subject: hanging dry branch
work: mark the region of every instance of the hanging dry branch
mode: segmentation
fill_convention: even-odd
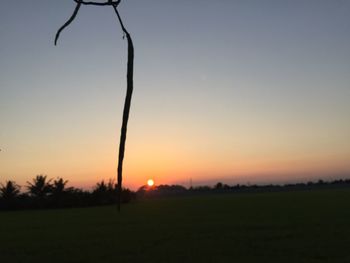
[[[122,187],[122,174],[124,154],[125,150],[125,146],[127,131],[127,126],[128,122],[132,96],[133,90],[133,79],[134,57],[134,48],[132,39],[129,33],[124,26],[116,5],[112,5],[118,17],[121,26],[123,31],[126,35],[128,44],[128,49],[127,72],[127,90],[124,104],[123,117],[121,132],[119,148],[118,167],[118,209],[120,212],[120,207]]]
[[[65,24],[61,26],[57,32],[55,38],[55,45],[57,45],[57,42],[59,38],[61,32],[72,23],[78,13],[79,9],[80,9],[81,3],[79,2],[78,1],[74,11],[72,15],[68,20],[68,21],[64,23]]]
[[[108,6],[112,6],[118,18],[121,27],[123,32],[126,36],[128,45],[127,72],[127,88],[123,112],[123,116],[121,130],[119,147],[117,175],[118,179],[118,211],[120,211],[121,202],[122,186],[122,180],[123,164],[127,131],[127,127],[129,116],[130,109],[131,105],[131,101],[133,90],[133,82],[134,60],[134,49],[133,42],[131,36],[125,27],[122,20],[117,8],[121,1],[121,0],[116,1],[110,0],[107,2],[87,2],[80,0],[74,0],[77,4],[75,9],[72,15],[66,23],[57,31],[55,39],[55,46],[56,44],[61,32],[68,26],[70,25],[75,18],[78,12],[81,5]]]

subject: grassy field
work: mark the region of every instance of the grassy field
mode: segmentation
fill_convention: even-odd
[[[5,263],[10,262],[180,262],[308,262],[350,262],[350,189],[346,190],[331,190],[272,193],[216,195],[172,198],[157,200],[146,200],[123,206],[122,214],[118,214],[115,207],[104,207],[57,210],[4,212],[0,212],[0,261]]]

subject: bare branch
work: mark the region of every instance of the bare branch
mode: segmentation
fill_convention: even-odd
[[[114,7],[114,5],[118,6],[121,1],[121,0],[114,1],[110,1],[110,0],[107,2],[94,2],[90,1],[88,2],[80,0],[73,0],[77,3],[79,3],[85,5],[103,6],[108,6],[113,5]]]
[[[118,5],[113,5],[114,10],[117,16],[120,23],[122,29],[124,33],[128,36],[130,36],[129,32],[127,31],[124,25],[120,15],[117,8]]]
[[[81,6],[81,3],[76,1],[77,3],[77,4],[72,15],[64,25],[60,28],[59,29],[56,34],[55,39],[55,45],[57,45],[57,42],[61,32],[68,26],[72,23],[78,13],[79,10]]]

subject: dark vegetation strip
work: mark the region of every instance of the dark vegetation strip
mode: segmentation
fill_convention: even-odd
[[[38,209],[59,208],[84,207],[115,204],[118,199],[119,188],[118,183],[111,179],[107,182],[103,181],[97,183],[93,189],[89,191],[73,187],[67,187],[68,181],[61,178],[54,179],[48,179],[46,175],[37,175],[32,181],[27,183],[24,187],[25,191],[21,191],[21,187],[15,181],[8,181],[4,184],[0,184],[0,210]],[[134,200],[139,199],[159,198],[173,196],[187,196],[213,194],[249,193],[272,192],[305,191],[317,189],[337,189],[350,187],[350,179],[343,180],[342,179],[327,182],[322,180],[314,182],[280,185],[229,185],[218,182],[214,187],[206,186],[199,186],[187,188],[180,185],[160,185],[151,187],[145,186],[140,187],[136,192],[123,188],[121,192],[121,203],[128,203]]]

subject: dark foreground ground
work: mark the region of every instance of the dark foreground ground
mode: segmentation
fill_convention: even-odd
[[[271,193],[255,193],[186,197],[158,200],[141,201],[124,206],[121,214],[117,213],[115,207],[107,207],[37,211],[0,212],[0,262],[7,262],[146,262],[289,262],[350,262],[350,190],[332,190]]]

